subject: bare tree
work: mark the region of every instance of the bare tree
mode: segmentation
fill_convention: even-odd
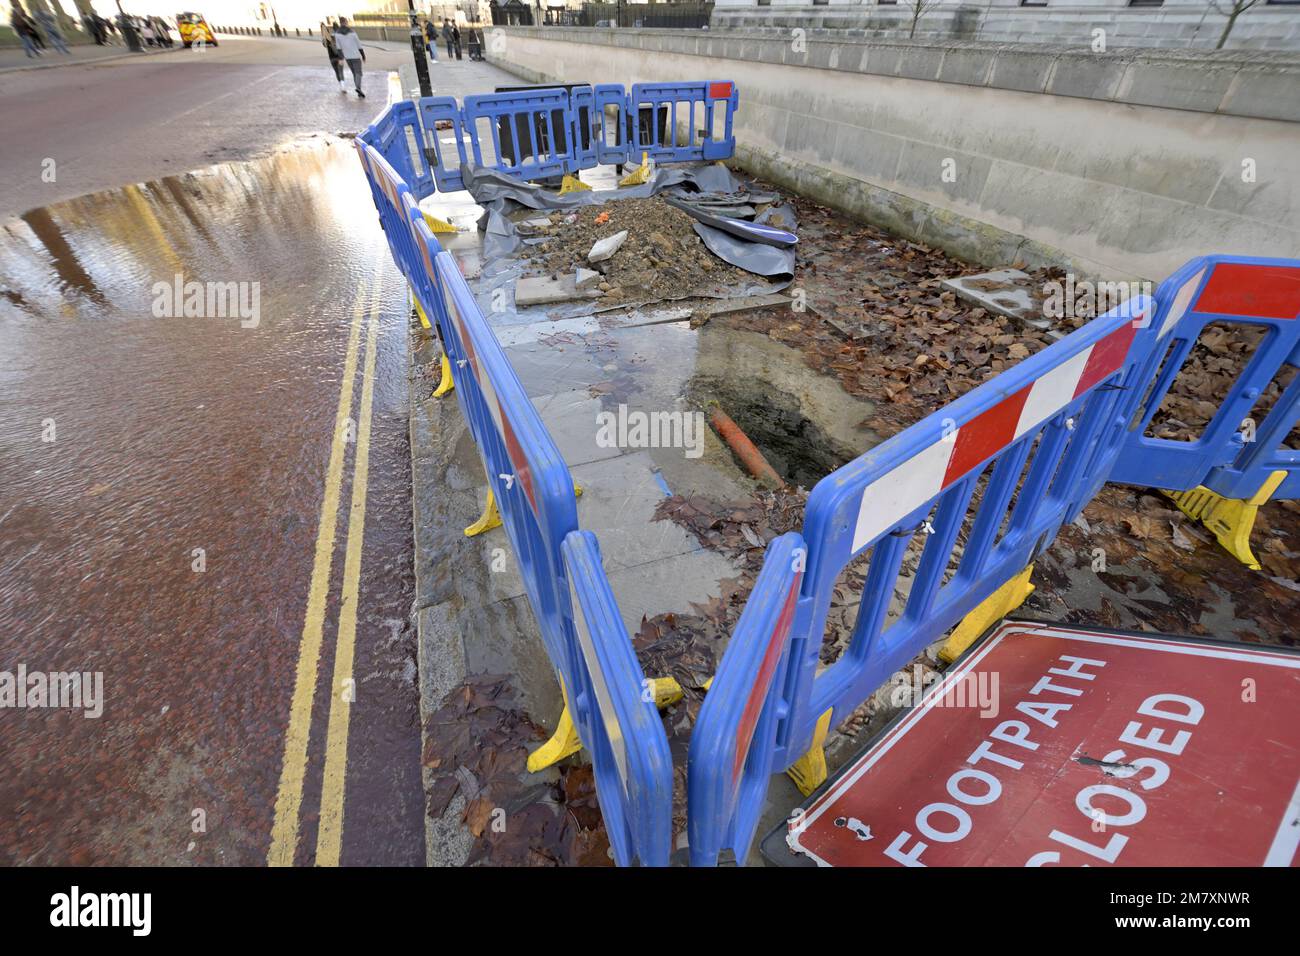
[[[1227,0],[1232,5],[1225,9],[1215,0],[1210,0],[1210,6],[1218,13],[1228,18],[1224,29],[1216,45],[1216,49],[1222,49],[1233,28],[1238,17],[1256,4],[1260,0]]]
[[[911,20],[910,25],[909,38],[914,38],[915,33],[919,19],[942,1],[940,0],[907,0],[909,6],[911,10]],[[1251,0],[1252,3],[1257,0]]]

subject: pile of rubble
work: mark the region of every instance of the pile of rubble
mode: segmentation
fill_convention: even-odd
[[[516,292],[517,305],[525,305],[583,297],[602,298],[602,304],[659,302],[712,293],[750,283],[752,275],[712,254],[694,230],[692,217],[657,195],[546,213],[527,212],[516,224],[524,237],[539,240],[529,245],[528,274],[547,281],[526,285],[522,280]]]

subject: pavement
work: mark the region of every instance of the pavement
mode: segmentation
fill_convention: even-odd
[[[418,865],[426,861],[413,597],[406,300],[350,142],[328,134],[366,125],[385,103],[384,50],[371,55],[373,98],[339,95],[325,59],[302,41],[246,40],[209,50],[13,74],[2,81],[0,116],[9,132],[0,205],[10,216],[0,227],[0,668],[86,674],[102,682],[101,713],[56,707],[0,709],[1,862],[8,864],[266,864]],[[176,276],[203,284],[204,296],[175,295]],[[56,161],[53,182],[40,179],[42,156]]]
[[[92,43],[71,45],[67,54],[60,53],[52,49],[45,51],[40,56],[28,56],[21,46],[0,48],[0,73],[26,70],[47,69],[78,64],[102,62],[115,58],[144,57],[167,52],[164,48],[147,48],[137,53],[133,53],[120,43],[99,46]]]

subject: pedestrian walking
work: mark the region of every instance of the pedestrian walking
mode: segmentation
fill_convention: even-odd
[[[454,51],[452,27],[450,20],[444,17],[441,33],[446,46],[448,58],[449,60],[454,57]]]
[[[37,11],[36,15],[42,29],[46,36],[57,51],[65,55],[70,55],[70,51],[60,30],[56,19],[50,11],[42,9]]]
[[[38,36],[34,24],[16,0],[12,6],[10,17],[11,27],[18,36],[23,46],[27,58],[41,57],[41,53],[38,45]]]
[[[431,60],[436,63],[437,61],[437,32],[430,19],[425,19],[423,30],[425,36],[426,44],[426,49]]]
[[[365,53],[358,36],[349,25],[347,18],[340,17],[333,38],[338,51],[346,61],[351,71],[358,97],[366,98],[362,88],[362,65],[365,59]]]
[[[320,24],[322,43],[326,50],[329,61],[337,80],[339,92],[346,94],[343,69],[344,64],[343,57],[334,41],[333,25],[327,21]]]
[[[452,23],[452,37],[455,49],[456,60],[462,60],[461,35],[457,24]]]

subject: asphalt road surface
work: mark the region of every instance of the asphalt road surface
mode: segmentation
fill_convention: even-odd
[[[0,820],[0,864],[423,864],[425,857],[412,599],[410,469],[407,436],[407,306],[351,143],[329,134],[362,128],[386,103],[385,63],[400,53],[371,52],[366,100],[340,94],[318,43],[222,39],[220,49],[0,76],[0,114],[7,142],[0,168],[0,335]],[[55,161],[52,182],[40,176],[44,159]]]
[[[247,158],[320,133],[354,132],[365,127],[386,102],[386,73],[411,62],[411,51],[394,44],[367,44],[363,101],[353,93],[341,94],[319,40],[221,37],[217,49],[184,50],[53,69],[0,72],[0,115],[5,121],[5,147],[0,152],[0,217],[114,186],[190,171],[203,165]]]

